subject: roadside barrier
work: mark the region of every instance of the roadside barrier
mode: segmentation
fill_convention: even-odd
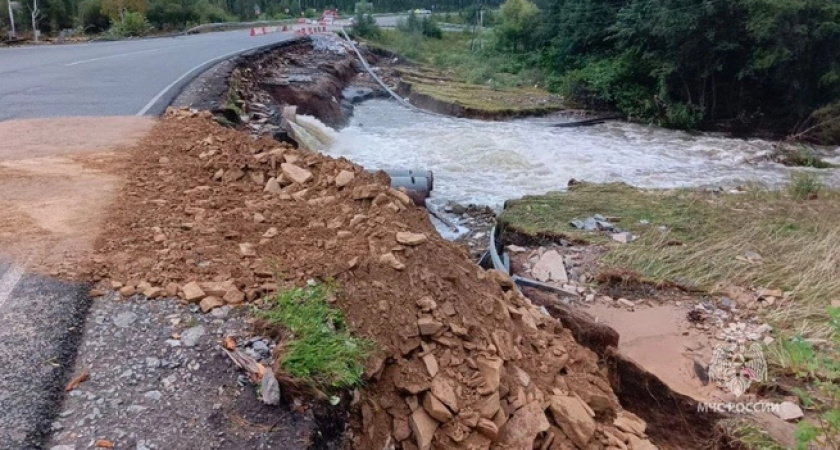
[[[329,25],[307,24],[296,24],[279,26],[259,27],[252,27],[250,31],[250,36],[258,36],[281,32],[293,32],[297,35],[308,35],[325,32],[337,31],[340,27]]]

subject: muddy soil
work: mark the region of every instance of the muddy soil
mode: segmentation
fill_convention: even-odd
[[[620,408],[594,353],[576,344],[568,330],[514,291],[510,278],[478,268],[463,248],[439,238],[424,209],[416,208],[403,192],[391,190],[385,174],[371,175],[350,162],[302,152],[216,125],[210,117],[175,110],[132,152],[131,171],[116,207],[108,218],[109,228],[97,245],[102,263],[91,268],[92,276],[106,278],[112,287],[127,287],[125,294],[141,291],[152,297],[170,289],[185,301],[200,302],[209,312],[219,307],[206,299],[218,295],[233,306],[311,279],[335,279],[341,288],[334,301],[344,312],[351,331],[376,343],[380,350],[370,358],[366,384],[352,412],[346,442],[359,449],[382,448],[390,444],[409,449],[433,446],[488,448],[494,443],[519,448],[543,445],[547,448],[567,448],[577,441],[592,448],[606,448],[613,440],[647,446],[644,422]],[[276,365],[277,377],[282,379],[282,365]]]
[[[708,372],[715,347],[725,342],[770,342],[769,329],[747,306],[748,301],[755,302],[759,295],[731,286],[726,288],[727,295],[738,299],[737,308],[728,296],[719,302],[705,294],[689,292],[665,285],[659,286],[642,282],[631,272],[603,270],[600,259],[608,249],[602,245],[588,245],[570,242],[559,236],[530,236],[509,231],[504,237],[513,273],[529,278],[535,278],[568,291],[568,296],[526,287],[524,293],[569,327],[576,340],[596,352],[608,365],[611,385],[624,407],[636,413],[650,424],[650,435],[656,437],[658,445],[679,448],[725,448],[737,444],[719,422],[726,416],[698,411],[699,403],[768,402],[797,401],[789,397],[760,395],[753,389],[739,397],[709,379]],[[793,425],[769,413],[760,413],[745,417],[768,431],[779,443],[792,443]]]
[[[133,117],[115,117],[111,118],[77,118],[10,121],[0,123],[0,204],[0,257],[9,258],[23,265],[49,273],[69,273],[75,270],[74,263],[91,250],[105,213],[121,184],[121,180],[113,172],[124,160],[123,149],[147,133],[155,123],[153,119]]]
[[[289,45],[283,49],[246,59],[240,66],[235,76],[239,79],[239,92],[247,109],[247,103],[264,105],[269,101],[279,109],[288,105],[296,105],[298,114],[311,115],[330,127],[339,128],[345,125],[349,118],[342,108],[342,93],[359,71],[354,55],[336,39],[318,36]]]

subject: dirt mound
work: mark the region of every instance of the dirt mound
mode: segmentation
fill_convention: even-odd
[[[517,292],[508,276],[475,266],[465,249],[439,237],[423,209],[415,207],[404,193],[389,188],[387,175],[371,175],[349,161],[300,152],[267,139],[253,140],[246,135],[217,126],[208,116],[172,110],[134,153],[124,189],[98,246],[100,257],[90,273],[110,280],[126,294],[141,291],[153,297],[167,291],[206,306],[251,300],[289,284],[302,284],[309,278],[335,279],[341,288],[336,300],[353,332],[376,342],[381,350],[368,360],[367,383],[353,415],[348,441],[357,449],[477,448],[543,449],[655,448],[645,437],[645,422],[621,408],[594,353],[576,344],[570,332]]]

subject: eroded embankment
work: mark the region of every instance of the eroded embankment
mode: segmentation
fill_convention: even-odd
[[[225,103],[226,108],[235,110],[234,117],[244,121],[252,133],[265,134],[266,129],[281,127],[281,114],[284,107],[295,106],[297,114],[313,116],[334,129],[346,126],[352,114],[354,103],[376,96],[388,96],[366,73],[362,73],[355,55],[347,44],[335,36],[315,35],[296,41],[280,49],[243,58],[231,75],[230,88]]]
[[[448,116],[484,120],[506,120],[518,118],[542,116],[567,109],[561,97],[537,88],[520,87],[512,88],[496,88],[488,79],[488,85],[467,83],[452,72],[415,63],[379,46],[367,43],[363,43],[358,46],[366,58],[371,58],[379,62],[378,69],[392,80],[392,89],[411,103],[421,109]]]
[[[361,397],[353,404],[349,442],[358,449],[397,447],[406,448],[575,448],[649,448],[644,422],[621,407],[595,354],[575,342],[570,332],[518,293],[507,276],[477,267],[462,248],[439,237],[423,209],[415,208],[403,193],[389,188],[384,174],[371,175],[350,162],[297,151],[269,139],[252,140],[248,135],[217,126],[210,118],[181,113],[168,116],[133,154],[126,184],[98,247],[101,260],[90,271],[94,276],[123,284],[128,295],[141,288],[148,296],[177,295],[186,301],[206,300],[211,294],[195,292],[196,281],[220,291],[221,300],[236,306],[314,279],[335,280],[340,287],[334,303],[345,313],[350,331],[375,342],[379,350],[370,358]],[[282,361],[275,369],[282,380]]]
[[[281,225],[246,240],[239,229],[225,232],[230,241],[226,252],[236,255],[253,252],[249,271],[200,274],[233,287],[230,298],[254,300],[310,278],[337,278],[345,288],[337,300],[358,333],[377,342],[384,351],[372,359],[367,398],[355,407],[353,442],[357,448],[373,448],[395,442],[408,449],[434,440],[442,446],[491,445],[494,440],[517,439],[505,431],[518,412],[521,416],[515,427],[530,430],[525,438],[552,448],[563,448],[560,442],[636,448],[646,445],[614,423],[621,409],[616,400],[655,424],[648,432],[662,448],[724,447],[714,426],[717,415],[696,415],[696,403],[676,393],[637,364],[615,351],[614,332],[581,317],[562,315],[546,303],[565,322],[563,330],[518,295],[507,280],[502,282],[501,314],[485,304],[501,294],[462,279],[472,277],[473,267],[464,254],[452,259],[435,247],[432,259],[417,250],[439,245],[425,215],[418,229],[414,220],[400,219],[395,230],[375,231],[380,227],[369,220],[373,214],[353,208],[332,209],[326,205],[343,202],[350,189],[332,190],[321,178],[317,160],[288,150],[265,152],[253,148],[256,164],[239,159],[235,167],[219,165],[219,158],[230,160],[229,142],[208,142],[206,151],[200,152],[218,182],[258,186],[264,181],[267,193],[276,189],[275,201],[245,203],[256,211],[239,211],[245,223]],[[351,82],[352,59],[338,51],[325,58],[310,42],[288,47],[292,56],[276,52],[253,59],[240,69],[236,83],[244,108],[272,103],[277,110],[288,104],[325,120],[336,120],[336,98],[316,95],[312,90],[322,87],[334,93]],[[306,228],[278,218],[276,200],[316,206],[328,233],[312,241],[312,229],[320,222],[309,215],[290,215]],[[381,188],[357,199],[372,198],[378,225],[387,225],[380,214],[401,213],[400,203]],[[299,163],[315,177],[316,191],[293,181],[276,166],[285,160]],[[557,406],[569,394],[582,400],[592,419],[563,416],[576,404]],[[423,234],[418,247],[396,241],[390,249],[381,239],[398,232]],[[174,279],[165,281],[171,292],[186,296],[182,285]],[[579,352],[571,337],[591,346],[595,353]],[[393,275],[407,272],[409,289],[394,281]],[[351,244],[357,231],[368,238],[367,246]],[[574,369],[575,362],[596,356],[603,362],[599,366],[594,359]],[[278,267],[286,275],[284,280],[269,280]],[[587,387],[570,382],[586,372]],[[278,232],[283,238],[282,248],[270,245]],[[543,430],[542,417],[551,418],[553,429]],[[441,260],[447,261],[448,272],[436,274]],[[361,175],[349,165],[339,169]],[[414,276],[408,259],[418,263]],[[324,72],[330,61],[339,68]],[[522,409],[537,401],[541,408]],[[369,315],[372,308],[379,312],[379,319]],[[272,120],[256,114],[256,122]],[[498,395],[486,385],[498,387]],[[261,77],[274,77],[266,84]],[[278,265],[277,258],[290,261]],[[357,309],[366,315],[352,314]]]

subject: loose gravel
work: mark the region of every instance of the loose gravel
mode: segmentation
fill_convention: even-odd
[[[249,338],[245,310],[224,306],[204,315],[197,310],[197,305],[185,306],[176,299],[150,300],[138,295],[123,301],[116,292],[93,301],[73,375],[90,372],[89,379],[67,394],[62,408],[52,426],[54,434],[49,450],[75,450],[95,448],[98,440],[110,441],[119,449],[145,450],[214,449],[248,450],[265,448],[306,449],[317,425],[310,414],[291,411],[288,405],[268,406],[261,403],[255,393],[255,388],[219,348],[219,342],[226,336],[234,336],[250,355],[269,363],[271,341]]]

